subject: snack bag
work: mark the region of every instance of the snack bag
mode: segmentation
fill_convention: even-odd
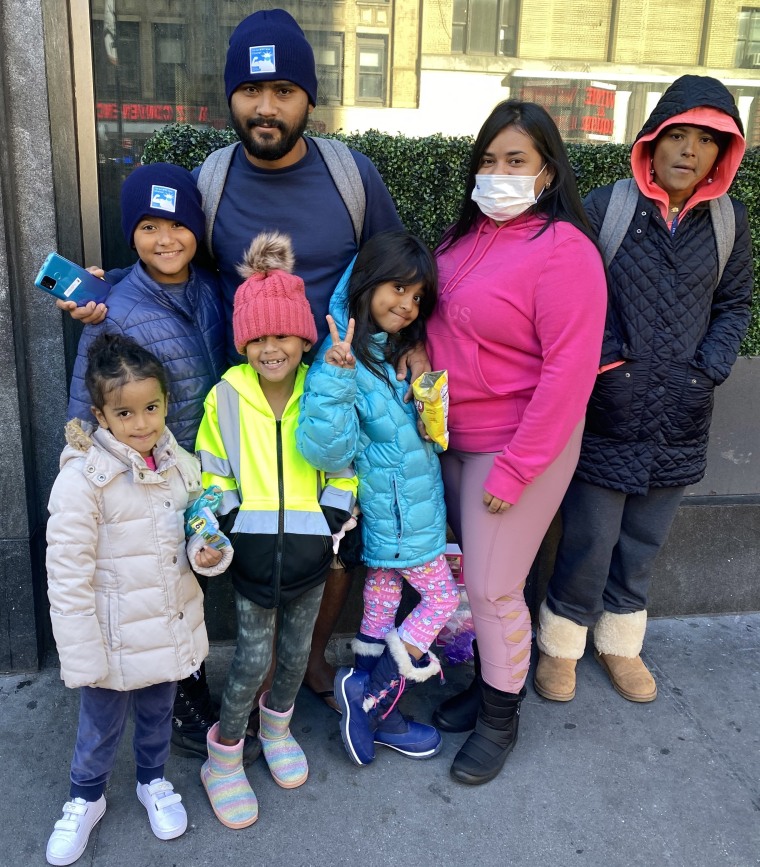
[[[211,486],[202,493],[185,512],[185,533],[188,538],[198,534],[203,540],[205,545],[218,549],[222,549],[230,544],[226,536],[220,532],[218,522],[214,514],[222,501],[222,490],[217,486]]]
[[[448,446],[449,439],[447,425],[449,403],[448,382],[448,375],[446,370],[423,373],[417,378],[412,385],[416,408],[422,419],[426,431],[430,438],[445,450]]]

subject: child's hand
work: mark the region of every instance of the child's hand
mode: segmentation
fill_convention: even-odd
[[[334,366],[349,369],[355,368],[355,358],[351,351],[351,344],[353,337],[355,325],[354,319],[350,317],[345,337],[342,341],[339,334],[334,318],[328,313],[326,317],[333,345],[326,352],[324,358],[325,362]]]
[[[106,317],[108,310],[107,306],[103,303],[96,304],[94,301],[90,301],[85,305],[79,306],[73,301],[65,301],[61,299],[56,299],[56,306],[63,311],[68,311],[73,319],[81,322],[86,325],[96,325],[103,321]],[[86,270],[102,280],[106,272],[97,266],[89,266]]]
[[[198,567],[205,568],[211,568],[217,565],[222,559],[222,552],[215,548],[209,546],[205,546],[198,551],[195,556],[195,562]]]
[[[56,306],[63,311],[68,311],[73,319],[81,322],[86,325],[96,325],[103,321],[107,314],[107,308],[105,304],[101,303],[96,304],[94,301],[90,301],[85,305],[79,306],[73,301],[64,301],[61,299],[56,299]]]

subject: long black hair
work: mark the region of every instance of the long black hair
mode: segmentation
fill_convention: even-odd
[[[408,326],[396,334],[389,335],[385,360],[395,367],[401,357],[418,343],[424,342],[426,335],[426,321],[434,310],[437,299],[437,266],[431,251],[419,238],[403,230],[394,230],[376,234],[362,247],[355,262],[348,284],[348,301],[349,315],[356,321],[352,349],[357,359],[379,378],[390,384],[382,359],[378,358],[372,337],[379,330],[371,315],[371,303],[375,289],[387,281],[403,286],[407,286],[418,282],[422,283],[422,297],[417,318]]]
[[[444,234],[440,249],[445,250],[470,231],[481,212],[471,197],[483,154],[497,135],[506,127],[514,126],[529,137],[553,176],[550,187],[544,190],[529,212],[544,218],[545,224],[537,234],[542,234],[554,220],[562,220],[571,223],[596,244],[596,239],[583,209],[574,174],[556,124],[543,107],[535,103],[510,99],[501,102],[493,110],[480,129],[472,150],[464,195],[458,219]]]
[[[110,394],[120,389],[129,382],[156,378],[165,397],[168,392],[167,375],[164,367],[157,357],[142,347],[131,338],[123,335],[105,333],[98,336],[88,349],[88,363],[84,380],[93,404],[98,410],[102,411]]]

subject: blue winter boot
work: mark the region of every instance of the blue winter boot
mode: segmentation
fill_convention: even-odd
[[[396,706],[403,691],[440,673],[440,664],[434,655],[426,654],[418,661],[410,656],[396,632],[392,631],[387,635],[385,646],[381,640],[359,634],[352,644],[355,655],[355,667],[340,669],[336,676],[335,693],[342,710],[341,731],[345,747],[352,761],[361,766],[373,762],[376,743],[391,748],[411,758],[420,759],[432,757],[440,751],[442,744],[440,736],[434,727],[407,720]]]

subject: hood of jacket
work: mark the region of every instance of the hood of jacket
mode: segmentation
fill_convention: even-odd
[[[246,362],[226,370],[222,378],[239,393],[239,397],[259,413],[270,418],[274,418],[273,412],[261,387],[258,373]],[[307,365],[302,362],[297,369],[293,392],[283,414],[283,418],[291,413],[295,404],[295,413],[297,418],[297,405],[304,388],[304,383],[308,369]]]
[[[85,458],[87,476],[96,487],[104,487],[121,473],[132,472],[134,481],[147,484],[161,482],[159,474],[176,465],[189,491],[200,488],[200,472],[195,469],[194,461],[178,460],[178,445],[170,430],[166,427],[153,450],[156,471],[150,469],[142,456],[135,450],[118,440],[106,429],[74,418],[65,425],[66,446],[60,456],[60,470],[71,462]]]
[[[729,144],[719,157],[710,175],[712,182],[704,179],[697,187],[681,214],[701,202],[716,198],[727,192],[741,163],[746,145],[743,133],[743,125],[735,102],[727,88],[718,80],[707,76],[685,75],[678,79],[665,91],[637,136],[631,152],[631,166],[634,179],[644,195],[658,203],[663,215],[667,215],[668,194],[652,180],[650,173],[652,145],[664,128],[676,124],[684,124],[712,129],[729,135]]]
[[[348,284],[357,257],[355,256],[346,268],[331,296],[329,304],[329,312],[335,321],[337,327],[340,334],[344,334],[348,324],[349,312]]]

